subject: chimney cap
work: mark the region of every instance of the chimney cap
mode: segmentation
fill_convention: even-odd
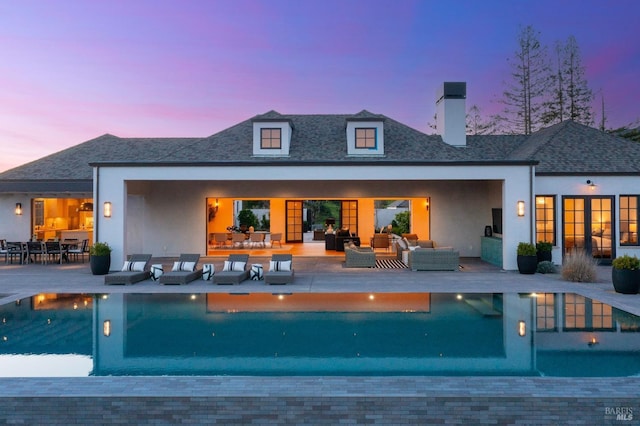
[[[438,97],[438,102],[443,99],[466,99],[466,82],[444,82],[439,90]]]

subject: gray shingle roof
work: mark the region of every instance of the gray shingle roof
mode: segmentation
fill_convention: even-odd
[[[323,163],[358,162],[405,163],[490,162],[538,161],[537,173],[557,174],[640,173],[640,144],[617,137],[583,125],[568,121],[541,130],[530,136],[495,135],[467,136],[467,147],[455,147],[445,144],[439,135],[428,135],[387,117],[364,110],[354,115],[286,115],[271,111],[244,121],[209,137],[201,138],[121,138],[107,134],[0,174],[0,192],[15,190],[18,184],[32,188],[39,181],[41,187],[46,182],[92,182],[92,163],[109,164],[208,164],[241,162],[245,164],[271,162],[319,162]],[[253,157],[253,122],[261,120],[286,120],[292,124],[293,130],[289,157],[282,158]],[[385,155],[381,157],[356,157],[347,155],[346,126],[349,119],[384,120]]]

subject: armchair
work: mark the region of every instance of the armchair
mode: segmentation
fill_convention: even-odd
[[[349,244],[344,247],[345,255],[345,266],[349,268],[371,268],[376,266],[376,257],[375,253],[372,248],[364,248],[358,247],[354,245]]]

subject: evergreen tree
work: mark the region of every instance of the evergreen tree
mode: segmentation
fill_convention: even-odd
[[[506,83],[502,101],[505,106],[503,118],[508,122],[511,133],[530,134],[539,129],[541,125],[545,106],[545,100],[549,93],[551,74],[547,49],[539,42],[539,33],[534,30],[532,26],[522,28],[518,38],[518,48],[514,53],[514,57],[510,60],[511,68],[511,81]]]
[[[566,98],[568,118],[574,121],[587,125],[593,125],[593,113],[591,104],[594,98],[592,90],[588,86],[585,76],[585,69],[583,65],[578,45],[575,37],[570,36],[563,50],[564,56],[562,71],[565,77],[566,85]]]

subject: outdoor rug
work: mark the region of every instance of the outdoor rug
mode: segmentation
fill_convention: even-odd
[[[402,269],[407,268],[407,265],[406,265],[401,261],[397,259],[376,259],[376,264],[375,268],[382,269]]]

